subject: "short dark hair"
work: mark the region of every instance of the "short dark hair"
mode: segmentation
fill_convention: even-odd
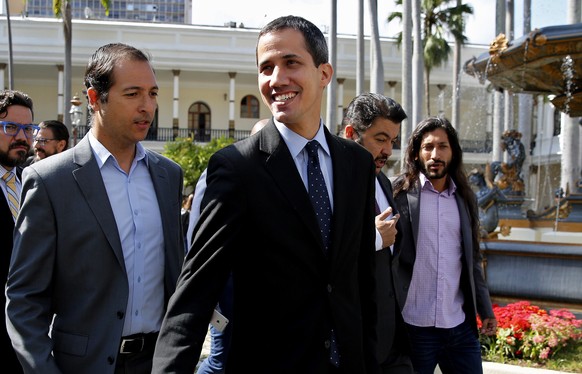
[[[53,134],[53,138],[56,140],[66,140],[66,145],[64,150],[68,148],[69,138],[70,136],[67,127],[61,122],[57,120],[48,120],[40,122],[39,126],[42,129],[50,129]]]
[[[397,124],[399,124],[408,117],[401,105],[394,100],[381,94],[373,93],[364,93],[355,97],[348,106],[342,122],[342,132],[348,124],[352,126],[357,133],[362,134],[371,126],[373,121],[378,118],[382,118],[387,119]]]
[[[323,34],[319,28],[309,21],[301,17],[289,15],[277,18],[263,27],[259,33],[258,40],[266,34],[290,28],[301,32],[305,40],[306,48],[311,56],[316,67],[329,61],[329,56],[327,44]],[[258,50],[256,53],[257,64],[258,66]]]
[[[7,113],[8,107],[17,105],[27,107],[30,111],[34,117],[33,106],[33,102],[31,98],[25,93],[20,91],[14,90],[0,90],[0,118],[6,117]]]
[[[109,89],[114,85],[113,74],[114,69],[118,62],[122,60],[144,61],[149,63],[151,58],[142,51],[129,45],[121,43],[110,43],[97,49],[92,56],[86,68],[84,82],[86,88],[94,88],[99,95],[99,100],[103,102],[107,102]]]

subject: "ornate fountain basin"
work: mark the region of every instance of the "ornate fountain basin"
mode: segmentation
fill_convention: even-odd
[[[521,38],[508,42],[502,33],[490,44],[490,51],[470,60],[465,63],[464,69],[466,73],[479,79],[481,83],[488,81],[496,88],[518,93],[526,93],[552,95],[551,101],[559,110],[568,114],[572,117],[582,116],[582,23],[577,24],[553,26],[536,29]]]

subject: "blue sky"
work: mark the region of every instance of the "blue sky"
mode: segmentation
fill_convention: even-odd
[[[223,0],[201,1],[193,0],[193,23],[205,25],[221,25],[232,20],[238,24],[242,23],[247,27],[255,27],[259,28],[271,20],[279,16],[292,14],[304,17],[319,26],[329,25],[331,0],[292,0],[269,2],[262,0],[247,0],[243,3],[237,0]],[[495,37],[495,0],[470,0],[465,3],[472,4],[475,14],[468,16],[466,33],[470,43],[489,44]],[[531,0],[532,6],[532,29],[567,23],[567,0]],[[357,25],[357,0],[337,0],[338,14],[338,33],[355,34]],[[385,21],[389,13],[395,10],[394,0],[378,0],[380,34],[384,36],[394,36],[399,30],[399,25],[395,22],[388,25]],[[523,28],[523,0],[514,0],[515,8],[515,38],[521,36]],[[366,23],[364,32],[369,35],[369,28]],[[366,4],[365,19],[369,18]],[[367,4],[368,0],[362,0]]]

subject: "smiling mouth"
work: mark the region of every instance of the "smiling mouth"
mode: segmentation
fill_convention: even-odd
[[[285,93],[287,94],[282,94],[274,95],[273,97],[275,101],[286,101],[291,99],[297,96],[297,94],[295,93]]]

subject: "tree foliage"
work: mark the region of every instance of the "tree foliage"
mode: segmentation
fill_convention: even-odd
[[[194,143],[191,138],[177,138],[176,141],[165,143],[163,155],[171,159],[177,163],[182,167],[184,174],[184,189],[194,188],[200,176],[206,167],[211,156],[217,151],[233,143],[235,139],[222,137],[213,139],[209,143],[203,144]]]
[[[429,100],[430,97],[428,88],[430,80],[430,73],[433,68],[438,67],[447,62],[452,49],[446,38],[451,36],[462,45],[468,40],[464,34],[465,29],[464,16],[468,14],[473,14],[473,8],[468,4],[463,4],[457,5],[455,0],[421,0],[421,26],[424,62],[425,78],[425,91],[427,103],[427,110],[430,111]],[[399,20],[402,21],[402,12],[396,11],[389,14],[387,21]],[[395,35],[399,46],[402,40],[402,31]],[[396,6],[402,6],[402,0],[395,0]]]
[[[62,17],[63,1],[69,1],[67,0],[53,0],[53,10],[55,17],[60,18]],[[108,17],[111,4],[111,0],[101,0],[101,4],[103,7],[105,11],[105,15]]]

